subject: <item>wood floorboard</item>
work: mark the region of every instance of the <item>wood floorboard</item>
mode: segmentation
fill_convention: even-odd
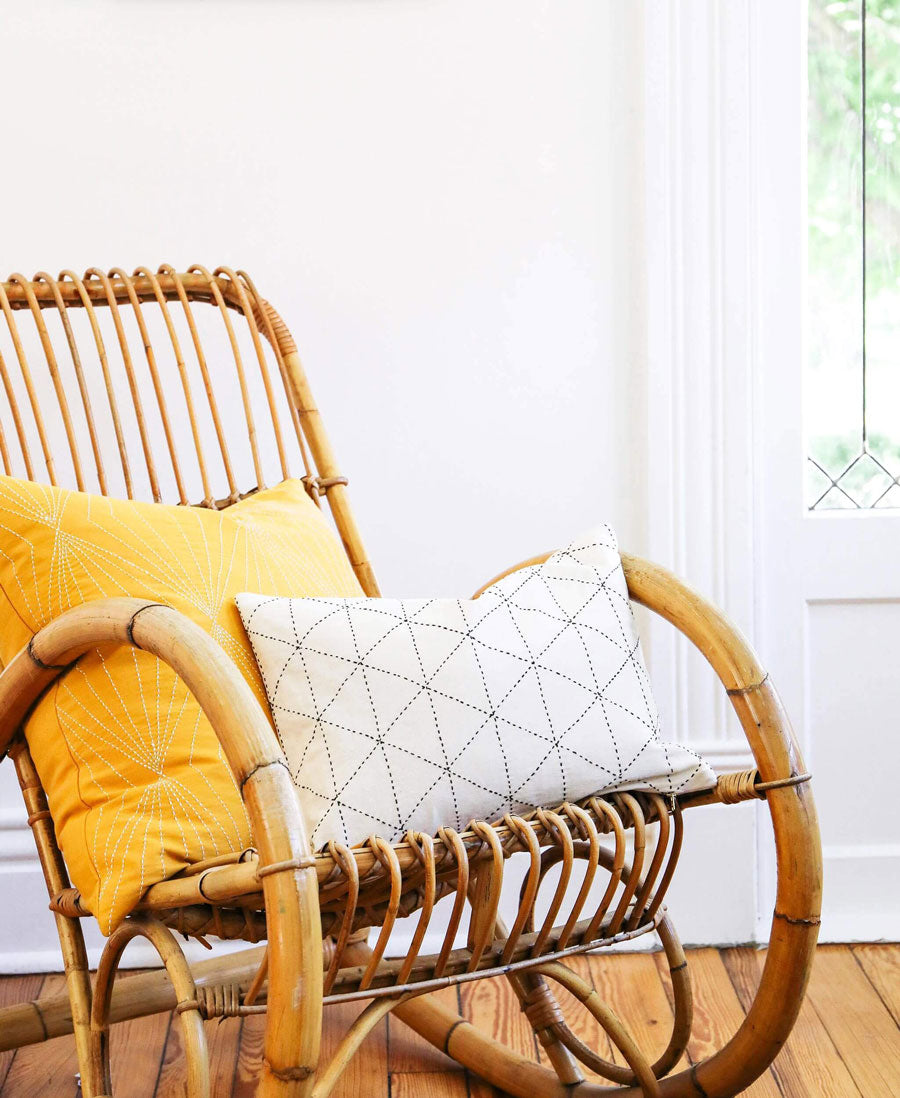
[[[43,977],[32,975],[26,976],[10,976],[0,978],[0,1007],[32,1000],[39,995]],[[16,1052],[12,1051],[0,1053],[0,1090],[1,1092]]]
[[[204,1023],[210,1059],[210,1076],[214,1082],[214,1094],[229,1095],[233,1093],[242,1023],[240,1018],[228,1018]],[[174,1019],[169,1031],[169,1035],[155,1098],[184,1098],[186,1091],[186,1065],[182,1048],[180,1023]],[[125,1089],[122,1093],[130,1097],[130,1090]]]
[[[744,1093],[751,1098],[890,1098],[900,1095],[900,945],[822,946],[817,954],[808,997],[789,1040],[771,1071]],[[336,1098],[500,1098],[500,1093],[460,1068],[397,1020],[382,1020],[369,1035],[332,1093]],[[665,961],[659,954],[601,955],[573,960],[572,965],[625,1021],[644,1052],[655,1057],[668,1040],[672,1011]],[[695,1029],[689,1048],[691,1062],[701,1059],[731,1035],[752,1000],[766,956],[762,951],[742,948],[693,950],[688,955],[695,991]],[[160,1015],[113,1026],[111,1041],[115,1098],[184,1098],[186,1074],[178,1018]],[[74,1042],[69,1036],[0,1056],[0,1098],[79,1098]],[[253,1098],[262,1056],[265,1018],[253,1016],[206,1023],[216,1098]],[[495,978],[436,993],[441,1001],[530,1058],[546,1061],[506,979]],[[58,992],[65,987],[61,975],[0,977],[0,1006]],[[621,1062],[597,1024],[561,990],[557,995],[573,1032],[602,1055]],[[323,1058],[331,1057],[361,1005],[348,1004],[327,1008],[323,1033]]]
[[[860,1092],[811,1002],[807,999],[803,1005],[789,1040],[772,1067],[772,1072],[784,1098],[809,1098],[812,1094],[819,1098],[865,1098]],[[728,949],[722,951],[722,957],[743,1010],[748,1010],[759,982],[766,952],[748,949]]]
[[[551,985],[567,1023],[573,1034],[604,1059],[609,1060],[613,1058],[611,1047],[604,1030],[588,1011],[567,992],[557,985]],[[586,957],[576,955],[569,959],[568,966],[588,983],[595,986],[591,970],[592,960]],[[593,1081],[600,1081],[601,1077],[591,1070],[584,1069],[585,1077]],[[549,1065],[549,1061],[543,1049],[538,1047],[542,1064]]]
[[[259,1074],[262,1058],[265,1027],[265,1015],[252,1015],[244,1018],[240,1036],[234,1086],[232,1092],[232,1098],[253,1098]]]
[[[808,990],[809,998],[864,1098],[895,1098],[900,1092],[900,1032],[895,1021],[848,947],[823,946],[817,952]]]
[[[725,1044],[737,1030],[744,1017],[744,1012],[718,949],[707,948],[689,951],[688,960],[694,991],[694,1014],[692,1035],[688,1045],[688,1056],[695,1065],[711,1055]],[[780,1090],[772,1072],[767,1072],[745,1091],[748,1098],[779,1098]]]
[[[391,1075],[416,1072],[433,1072],[451,1071],[458,1067],[456,1063],[398,1019],[391,1017],[388,1021],[389,1035],[388,1058],[388,1068]],[[449,987],[436,992],[430,997],[443,1006],[458,1014],[460,1010],[458,987]]]
[[[389,1035],[387,1019],[382,1019],[366,1038],[340,1078],[331,1094],[331,1098],[359,1098],[364,1095],[368,1098],[388,1098],[389,1090],[388,1055],[389,1047]],[[363,1008],[364,1003],[346,1003],[328,1007],[324,1013],[325,1021],[322,1045],[322,1063],[328,1062],[349,1027]]]
[[[532,1029],[520,1008],[520,1003],[508,980],[501,976],[470,982],[460,985],[461,1014],[476,1027],[490,1032],[496,1040],[506,1044],[516,1052],[529,1059],[537,1060],[537,1043]]]
[[[60,1037],[40,1044],[27,1046],[18,1050],[13,1060],[2,1089],[2,1098],[75,1098],[79,1091],[77,1080],[78,1065],[74,1042],[71,1037]],[[57,995],[65,990],[65,981],[62,975],[50,975],[43,978],[39,994],[43,997]]]
[[[595,989],[604,1003],[608,1005],[628,1030],[639,1048],[651,1062],[655,1061],[668,1043],[673,1015],[652,954],[640,953],[617,955],[598,953],[588,959]],[[617,1047],[610,1046],[613,1063],[624,1065],[625,1061]]]
[[[455,1070],[451,1071],[391,1074],[391,1098],[468,1098],[466,1075],[463,1071]]]
[[[170,1028],[170,1016],[165,1013],[125,1022],[110,1028],[110,1058],[114,1093],[128,1094],[129,1098],[155,1098],[160,1073]]]
[[[900,1026],[900,949],[896,946],[877,944],[860,944],[851,947],[852,954],[881,998],[896,1023]]]

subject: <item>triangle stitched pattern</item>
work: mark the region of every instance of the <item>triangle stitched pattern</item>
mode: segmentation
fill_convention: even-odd
[[[375,834],[396,843],[411,829],[433,834],[443,825],[462,830],[471,819],[495,820],[508,811],[523,812],[608,791],[641,788],[666,794],[711,787],[717,779],[708,764],[688,748],[663,740],[613,530],[606,525],[536,565],[516,571],[492,585],[476,600],[431,599],[281,598],[242,594],[235,598],[261,672],[277,731],[295,783],[314,848],[333,840],[353,845]]]

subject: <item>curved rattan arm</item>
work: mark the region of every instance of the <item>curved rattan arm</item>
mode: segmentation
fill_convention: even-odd
[[[260,870],[268,915],[268,936],[271,965],[268,990],[269,1016],[265,1039],[263,1076],[258,1094],[262,1098],[284,1093],[284,1083],[304,1082],[312,1077],[318,1058],[322,988],[321,939],[316,876],[293,785],[276,738],[257,699],[230,658],[204,630],[174,609],[134,597],[92,601],[65,613],[43,628],[0,674],[0,758],[5,751],[25,715],[42,691],[80,655],[100,644],[128,644],[156,655],[176,672],[196,698],[217,735],[240,788],[260,857]]]
[[[777,894],[766,961],[756,997],[740,1029],[724,1048],[688,1073],[682,1073],[662,1081],[663,1096],[693,1095],[725,1096],[737,1093],[768,1068],[790,1032],[803,999],[817,939],[821,905],[821,851],[816,813],[810,783],[772,787],[765,793],[775,833],[777,861]],[[763,784],[799,776],[804,772],[799,750],[779,697],[750,644],[722,612],[668,570],[639,558],[623,554],[622,563],[631,598],[668,620],[694,644],[711,665],[726,690],[742,726]],[[503,572],[491,583],[521,568],[545,561],[550,553],[523,562]]]
[[[767,957],[759,989],[745,1021],[727,1046],[696,1069],[696,1077],[707,1094],[733,1094],[766,1070],[789,1034],[801,1005],[812,962],[820,919],[822,878],[820,838],[810,783],[771,789],[766,794],[775,834],[777,861],[777,892]],[[789,721],[771,681],[742,633],[713,605],[664,568],[634,557],[622,556],[631,598],[666,618],[696,646],[712,666],[726,690],[742,726],[763,783],[803,775],[804,767]]]

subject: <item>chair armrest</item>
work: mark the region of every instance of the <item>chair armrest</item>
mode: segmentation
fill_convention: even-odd
[[[233,661],[202,628],[171,607],[136,598],[115,598],[91,601],[64,613],[40,630],[0,674],[0,758],[39,695],[86,651],[101,644],[126,644],[156,655],[182,678],[214,728],[240,787],[255,769],[285,763],[282,751],[260,704]]]
[[[666,619],[693,643],[710,664],[737,710],[763,780],[770,781],[802,774],[799,752],[788,721],[780,709],[776,718],[763,728],[740,702],[742,698],[771,687],[766,673],[749,643],[734,624],[716,607],[673,573],[657,564],[623,553],[621,559],[630,598]],[[519,570],[545,561],[553,554],[545,553],[513,565],[479,588],[474,597],[480,596],[490,585]]]
[[[623,553],[622,563],[630,597],[667,620],[693,643],[709,663],[728,694],[753,754],[760,778],[770,788],[765,792],[776,840],[777,892],[767,957],[758,991],[746,1019],[726,1046],[694,1070],[693,1085],[708,1094],[735,1094],[768,1067],[789,1033],[800,1007],[811,966],[820,918],[822,881],[820,838],[812,793],[789,721],[771,681],[747,640],[719,609],[664,567]],[[688,1093],[681,1074],[664,1083],[665,1094]],[[549,553],[517,564],[496,578],[547,559]]]
[[[90,602],[66,612],[44,627],[0,674],[0,759],[36,698],[85,651],[100,644],[129,645],[151,653],[174,669],[192,692],[217,735],[237,781],[249,818],[259,858],[258,872],[265,898],[269,952],[269,1012],[275,1020],[267,1026],[263,1064],[264,1091],[267,1079],[308,1078],[317,1062],[320,1027],[318,1022],[323,976],[321,933],[316,872],[295,789],[278,741],[257,699],[231,659],[203,629],[173,608],[142,599],[114,598]],[[310,1016],[316,1024],[302,1025]]]

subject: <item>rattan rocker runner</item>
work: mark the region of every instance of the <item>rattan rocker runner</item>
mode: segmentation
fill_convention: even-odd
[[[666,618],[701,650],[729,695],[756,761],[753,771],[722,776],[715,790],[666,801],[656,794],[615,794],[498,821],[473,821],[463,833],[412,834],[394,847],[376,837],[354,850],[333,843],[315,854],[308,848],[291,779],[268,720],[233,663],[202,629],[166,606],[123,597],[85,604],[48,624],[0,674],[0,750],[16,767],[60,936],[69,994],[0,1009],[0,1051],[74,1032],[85,1098],[110,1095],[109,1023],[174,1008],[182,1025],[191,1098],[212,1094],[202,1018],[267,1013],[260,1097],[325,1098],[365,1035],[390,1011],[455,1059],[510,1093],[529,1098],[592,1098],[602,1094],[713,1098],[739,1093],[767,1068],[790,1032],[804,994],[819,923],[821,879],[819,838],[811,789],[777,693],[747,643],[718,611],[669,572],[639,559],[623,557],[630,597]],[[188,504],[170,407],[183,400],[203,496],[198,505],[223,508],[264,485],[264,456],[254,409],[266,407],[278,457],[275,479],[288,475],[291,450],[301,455],[309,495],[327,501],[352,565],[367,595],[378,593],[339,471],[289,331],[244,272],[195,266],[183,274],[166,265],[157,269],[11,277],[0,289],[0,302],[29,400],[17,406],[10,362],[0,362],[17,438],[0,437],[3,470],[11,472],[15,445],[28,477],[56,482],[64,465],[84,487],[74,422],[89,436],[97,483],[107,494],[107,462],[120,464],[129,497],[138,461],[158,501],[163,483],[139,397],[155,404],[166,440],[161,459],[179,502]],[[70,884],[41,785],[20,727],[32,703],[83,652],[102,643],[136,646],[170,665],[195,695],[216,732],[243,793],[256,848],[196,865],[151,888],[107,945],[92,987],[80,922],[91,914]],[[768,954],[759,989],[745,1022],[724,1048],[698,1066],[672,1074],[691,1032],[692,996],[685,956],[662,903],[681,848],[683,812],[694,805],[766,799],[776,835],[778,884]],[[658,934],[672,973],[674,1025],[664,1049],[638,1049],[621,1021],[566,964],[566,957],[649,933]],[[482,978],[508,978],[552,1065],[531,1063],[432,1000],[427,993],[451,983]],[[629,1066],[608,1063],[575,1036],[554,996],[555,985],[565,987],[599,1021]],[[203,381],[201,397],[215,427],[212,448],[229,492],[218,500],[172,311],[186,323]],[[113,399],[112,360],[97,319],[103,309],[111,315],[140,430],[128,440]],[[318,1055],[323,1004],[360,999],[361,1011],[329,1064]],[[82,362],[99,357],[117,440],[107,451],[97,430]],[[246,423],[247,470],[235,467],[217,403],[233,393],[236,376]],[[118,962],[127,943],[139,935],[156,947],[165,969],[115,984]],[[249,949],[188,967],[178,935],[248,940]],[[508,928],[498,915],[500,884],[511,853],[526,854],[518,914]],[[236,374],[208,366],[200,320],[223,327]],[[434,905],[444,895],[453,895],[450,925],[437,952],[422,953]],[[44,427],[33,371],[48,370],[64,431]],[[385,959],[389,933],[401,917],[414,927],[406,956]],[[140,342],[130,351],[122,312],[137,322]],[[610,1086],[584,1081],[581,1064],[609,1079]],[[90,321],[81,340],[70,317],[77,309]],[[162,331],[167,354],[154,353],[152,330]],[[46,313],[64,337],[57,355]],[[150,384],[137,383],[138,361],[146,363]],[[25,324],[39,352],[30,365]],[[465,947],[455,945],[459,927],[469,927]],[[30,453],[28,438],[39,438],[40,454]]]

